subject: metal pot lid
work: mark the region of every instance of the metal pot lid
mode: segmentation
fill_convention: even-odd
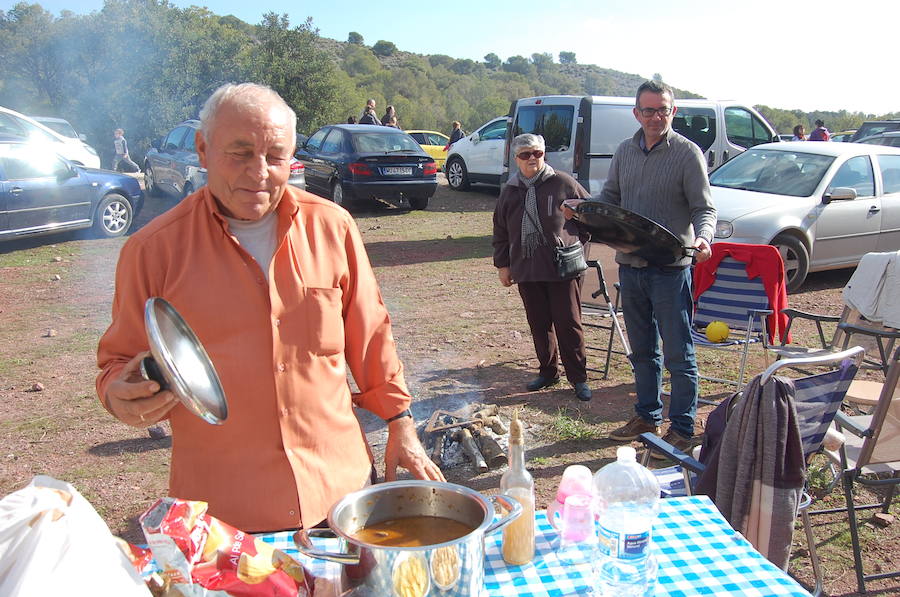
[[[601,242],[623,253],[638,256],[655,265],[668,265],[684,257],[686,253],[680,239],[663,226],[652,220],[619,206],[597,201],[585,201],[577,205],[575,218],[591,235],[592,241]]]
[[[169,302],[159,297],[150,297],[145,304],[145,326],[151,352],[168,387],[180,400],[187,409],[211,424],[222,424],[228,417],[227,401],[219,378],[207,353],[192,330]]]

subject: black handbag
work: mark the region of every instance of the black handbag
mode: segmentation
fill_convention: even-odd
[[[588,267],[584,254],[583,245],[579,242],[569,246],[562,246],[562,241],[558,236],[554,234],[556,245],[553,249],[553,255],[556,266],[558,276],[562,279],[566,280],[576,278],[582,274]],[[532,216],[525,210],[525,215],[531,220],[535,227],[539,227]]]
[[[566,247],[562,246],[555,247],[554,252],[554,257],[558,274],[561,279],[571,279],[580,276],[588,267],[584,255],[583,246],[579,241],[574,244]]]

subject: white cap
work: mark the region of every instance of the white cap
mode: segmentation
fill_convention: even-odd
[[[618,461],[636,461],[636,451],[633,447],[629,446],[623,446],[618,448],[616,453]]]

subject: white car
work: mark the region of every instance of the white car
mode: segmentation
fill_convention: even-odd
[[[55,152],[72,162],[92,168],[100,168],[100,158],[96,151],[77,137],[72,138],[64,136],[29,117],[4,107],[0,107],[0,133],[25,138],[33,142],[48,144]]]
[[[472,133],[454,143],[449,150],[445,167],[445,172],[450,188],[460,191],[465,190],[473,183],[482,183],[500,187],[504,170],[503,163],[508,117],[503,116],[493,119]]]
[[[718,212],[715,241],[773,245],[778,247],[785,263],[788,291],[795,291],[802,285],[809,272],[855,266],[866,252],[900,251],[900,148],[850,143],[784,142],[758,145],[747,150],[710,174],[712,198]]]

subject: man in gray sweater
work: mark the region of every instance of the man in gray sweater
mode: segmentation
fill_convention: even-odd
[[[610,440],[631,441],[644,432],[660,433],[663,406],[660,398],[663,361],[671,376],[671,396],[668,414],[671,424],[664,439],[681,450],[691,448],[698,395],[698,374],[693,343],[690,332],[693,310],[691,286],[691,256],[666,264],[655,264],[635,255],[617,251],[622,309],[631,346],[637,398],[636,415],[626,424],[610,433]],[[691,141],[674,131],[671,126],[676,110],[673,92],[668,85],[649,80],[639,87],[633,112],[642,128],[631,138],[622,142],[612,159],[609,175],[600,196],[601,201],[617,205],[655,221],[677,236],[683,245],[697,247],[694,256],[699,263],[710,258],[717,213],[712,203],[705,163],[700,149]],[[663,353],[658,348],[662,337]]]

